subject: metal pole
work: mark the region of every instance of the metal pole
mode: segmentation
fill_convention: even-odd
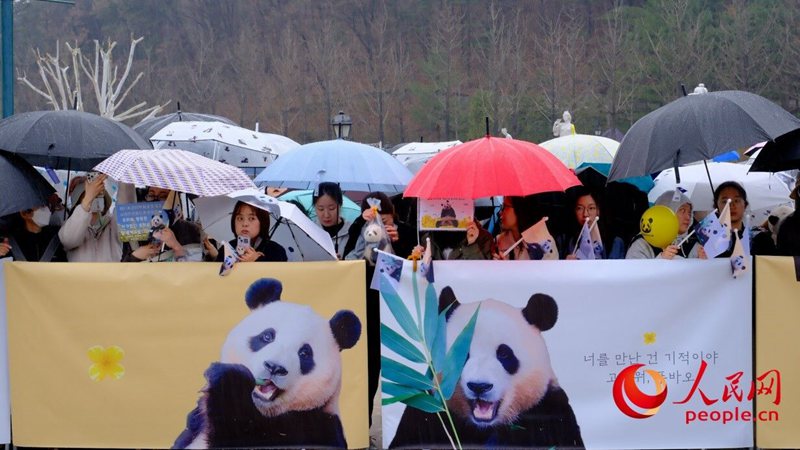
[[[0,32],[2,40],[2,73],[3,117],[7,117],[14,114],[14,89],[13,70],[14,66],[13,43],[13,0],[2,0],[2,4],[0,8],[0,14],[2,17],[0,26],[2,29]]]

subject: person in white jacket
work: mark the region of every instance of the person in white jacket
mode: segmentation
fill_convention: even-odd
[[[76,191],[83,188],[83,192],[78,196],[70,216],[62,226],[59,232],[59,237],[67,254],[68,262],[119,262],[122,255],[122,244],[119,239],[119,234],[115,215],[109,213],[112,202],[104,184],[107,176],[99,173],[94,179],[85,181],[77,187]]]

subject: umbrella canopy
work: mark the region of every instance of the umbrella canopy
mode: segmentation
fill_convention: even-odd
[[[608,174],[611,167],[611,163],[583,163],[574,170],[576,174],[584,186],[602,187],[608,183]],[[636,187],[642,192],[647,193],[653,188],[654,184],[653,179],[649,176],[642,176],[638,177],[631,177],[618,180],[617,181],[630,184]]]
[[[775,175],[767,173],[748,173],[749,166],[743,164],[709,162],[708,168],[713,184],[717,186],[726,181],[735,181],[741,184],[746,190],[749,207],[759,222],[769,214],[769,210],[773,209],[777,206],[791,203],[789,197],[790,189],[785,182]],[[686,194],[692,202],[694,209],[700,211],[709,211],[714,209],[713,200],[713,195],[704,164],[695,164],[680,168],[681,181],[679,186],[686,190]],[[648,195],[651,202],[655,201],[662,193],[676,188],[674,169],[667,169],[654,179],[655,185]]]
[[[554,154],[560,160],[571,169],[575,169],[584,163],[611,163],[615,155],[620,144],[614,140],[600,136],[580,134],[564,136],[546,141],[538,144],[543,148]]]
[[[35,168],[19,156],[8,152],[0,151],[0,200],[0,216],[3,216],[47,204],[48,197],[56,191],[49,182],[41,176]]]
[[[259,132],[220,122],[174,122],[169,124],[152,136],[151,140],[155,148],[179,148],[196,153],[211,159],[239,167],[253,167],[262,168],[267,166],[279,155],[295,148],[300,145],[290,139],[283,136]]]
[[[121,149],[148,149],[152,146],[131,128],[121,123],[93,114],[72,110],[60,110],[58,111],[39,111],[16,114],[0,121],[0,149],[20,154],[32,164],[57,169],[88,170],[110,155]]]
[[[790,131],[800,128],[800,120],[774,103],[758,95],[742,91],[719,91],[682,97],[644,116],[633,125],[625,136],[614,159],[609,180],[654,173],[672,167],[703,160],[708,160],[733,149],[748,147],[758,142],[774,139]]]
[[[796,130],[779,137],[774,140],[759,144],[760,148],[756,145],[747,152],[759,152],[752,163],[751,171],[756,172],[777,172],[794,169],[800,169],[800,130]]]
[[[391,154],[415,175],[428,160],[441,151],[463,143],[457,139],[456,141],[438,142],[415,142],[402,145],[393,150]]]
[[[285,248],[289,261],[326,261],[337,260],[334,246],[329,234],[314,223],[293,204],[275,199],[267,196],[257,189],[249,189],[222,196],[195,199],[196,211],[206,233],[221,242],[235,238],[230,227],[230,220],[235,204],[240,200],[253,206],[268,211],[271,217],[270,238]]]
[[[404,194],[408,197],[433,198],[466,198],[473,199],[498,195],[519,196],[552,191],[563,191],[571,186],[580,185],[580,181],[576,177],[560,160],[546,150],[533,143],[519,140],[486,136],[442,151],[425,164],[410,183]]]
[[[337,182],[343,190],[368,192],[379,191],[387,193],[398,193],[402,191],[414,175],[409,170],[389,154],[375,147],[341,139],[306,144],[282,156],[258,175],[255,179],[256,184],[262,185],[300,189],[314,189],[321,182]]]
[[[122,150],[103,161],[95,167],[95,170],[106,174],[118,181],[144,186],[152,186],[202,196],[217,196],[244,189],[255,187],[250,178],[245,175],[241,169],[209,159],[193,153],[176,149],[169,150]]]
[[[317,218],[317,214],[315,209],[312,204],[313,200],[313,190],[295,190],[282,194],[278,199],[288,202],[293,200],[299,202],[304,208],[306,213],[311,220],[316,222]],[[349,222],[353,221],[362,214],[360,206],[347,197],[343,195],[343,204],[341,208],[340,215],[345,221]]]
[[[147,119],[134,126],[133,129],[143,137],[148,140],[159,131],[171,123],[176,122],[188,121],[197,122],[220,122],[231,125],[236,125],[236,123],[225,117],[208,114],[183,112],[179,110],[177,112]]]

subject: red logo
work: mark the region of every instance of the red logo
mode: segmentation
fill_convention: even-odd
[[[650,395],[643,393],[636,384],[635,379],[635,375],[638,369],[644,366],[644,364],[634,364],[627,367],[620,372],[616,378],[613,387],[613,397],[616,405],[622,413],[630,417],[638,419],[642,419],[650,417],[657,413],[660,407],[666,399],[667,393],[667,388],[666,381],[660,373],[654,370],[646,369],[645,372],[651,377],[655,384],[656,388],[656,395]],[[634,410],[628,402],[645,411],[641,412]]]

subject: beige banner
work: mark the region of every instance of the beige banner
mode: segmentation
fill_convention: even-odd
[[[278,316],[291,325],[279,330],[273,341],[280,344],[287,332],[312,334],[327,328],[328,321],[340,310],[351,310],[361,322],[360,337],[353,347],[332,356],[325,346],[314,348],[311,374],[319,373],[341,354],[341,390],[338,401],[341,421],[348,448],[368,447],[365,298],[363,262],[340,262],[332,263],[270,263],[238,264],[229,276],[218,277],[219,264],[186,264],[6,263],[13,438],[15,445],[40,447],[169,448],[186,426],[188,413],[194,409],[206,383],[205,372],[212,363],[219,361],[226,335],[251,313],[245,302],[245,293],[255,280],[268,277],[282,282],[281,302],[308,305],[325,323],[316,330],[304,329],[311,321],[292,323],[292,317]],[[251,340],[246,348],[256,348]]]
[[[764,376],[762,380],[755,380],[757,417],[756,430],[756,446],[763,448],[800,448],[800,430],[797,426],[800,421],[800,346],[797,339],[800,314],[800,282],[798,282],[793,258],[783,257],[757,257],[756,266],[756,378]],[[778,372],[780,376],[779,385],[775,376]]]

